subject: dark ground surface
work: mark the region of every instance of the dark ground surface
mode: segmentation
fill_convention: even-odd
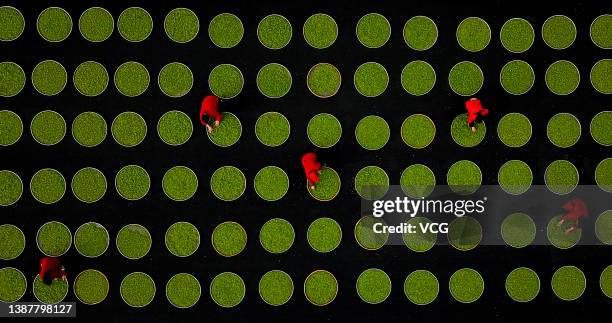
[[[26,31],[17,41],[1,44],[0,60],[18,62],[25,70],[29,80],[21,95],[0,101],[0,106],[17,112],[27,126],[33,115],[44,109],[57,110],[69,123],[82,111],[95,111],[103,115],[109,124],[123,110],[137,111],[147,120],[149,131],[144,142],[135,148],[122,148],[109,135],[102,145],[85,150],[68,135],[60,144],[48,148],[37,144],[27,132],[16,145],[1,150],[0,168],[16,171],[26,183],[39,168],[52,167],[63,173],[68,180],[80,167],[95,166],[104,172],[110,186],[117,171],[126,164],[140,164],[150,173],[152,184],[148,197],[134,203],[121,199],[111,185],[102,201],[89,205],[77,201],[69,191],[59,203],[48,206],[35,202],[27,190],[16,205],[1,209],[2,223],[14,223],[26,232],[27,248],[17,260],[1,263],[22,269],[29,279],[35,275],[40,255],[34,240],[37,227],[50,220],[61,220],[73,230],[86,221],[98,221],[107,227],[113,238],[122,226],[131,222],[145,224],[155,239],[149,255],[133,262],[121,257],[113,244],[103,256],[91,260],[78,255],[73,247],[65,258],[72,276],[87,268],[98,268],[110,278],[111,290],[105,302],[97,306],[78,305],[78,321],[155,322],[184,321],[429,321],[509,321],[515,318],[529,319],[528,314],[545,317],[547,321],[564,321],[572,317],[592,319],[611,304],[598,287],[599,274],[611,262],[609,249],[602,247],[577,247],[567,250],[533,246],[521,250],[481,246],[470,252],[460,252],[442,245],[420,255],[400,246],[389,246],[371,253],[359,248],[351,233],[359,215],[359,198],[352,188],[354,175],[365,165],[380,165],[397,185],[402,169],[417,162],[432,167],[441,185],[449,166],[459,159],[470,159],[482,167],[484,184],[496,184],[497,170],[509,158],[527,161],[534,173],[534,184],[542,184],[545,167],[555,159],[568,159],[579,168],[581,184],[593,184],[595,165],[610,154],[610,149],[596,144],[588,134],[588,123],[597,112],[610,109],[611,98],[597,93],[588,82],[589,70],[598,59],[609,58],[610,53],[593,45],[588,36],[588,26],[597,15],[610,12],[610,5],[575,2],[537,9],[532,2],[493,1],[463,6],[458,3],[353,1],[344,5],[336,1],[300,1],[270,3],[266,1],[214,2],[167,1],[162,5],[147,1],[36,1],[35,5],[21,1],[2,1],[21,9],[26,19]],[[166,146],[157,136],[154,125],[163,113],[174,108],[189,113],[195,126],[200,99],[208,92],[207,73],[219,63],[233,63],[241,69],[246,79],[244,91],[221,108],[234,112],[243,123],[243,136],[235,146],[224,149],[213,146],[199,127],[187,144],[177,147]],[[111,83],[103,95],[93,98],[82,97],[70,83],[60,95],[47,97],[37,94],[29,82],[32,68],[43,59],[54,59],[65,65],[70,77],[78,64],[89,59],[102,63],[111,75],[120,63],[137,60],[148,68],[153,82],[145,94],[135,99],[121,96]],[[338,198],[329,203],[316,202],[305,191],[298,157],[311,147],[306,136],[307,119],[319,112],[330,112],[342,120],[343,137],[334,148],[318,151],[320,159],[339,171],[343,186]],[[451,92],[446,78],[451,67],[461,60],[471,60],[482,67],[486,81],[478,96],[493,108],[485,141],[473,149],[462,148],[453,142],[449,132],[451,120],[462,111],[462,98]],[[96,4],[107,8],[116,19],[124,8],[137,5],[145,8],[154,16],[154,32],[145,42],[132,44],[123,40],[116,31],[108,41],[97,44],[87,42],[78,34],[77,21],[81,11]],[[247,175],[248,191],[237,202],[227,203],[215,199],[207,183],[213,171],[221,165],[236,165]],[[43,41],[36,32],[35,21],[40,10],[52,5],[62,6],[73,15],[74,29],[68,40],[56,44]],[[201,281],[203,293],[198,305],[188,310],[173,309],[164,296],[165,282],[176,272],[191,272]],[[161,181],[164,172],[173,165],[187,165],[198,174],[200,184],[195,197],[184,203],[172,202],[162,194]],[[295,291],[290,303],[277,308],[265,305],[256,292],[260,275],[272,269],[284,269],[294,279]],[[250,238],[241,255],[227,259],[214,253],[209,237],[216,224],[232,219],[244,225]],[[141,310],[128,307],[119,296],[119,284],[125,275],[134,271],[148,272],[158,284],[154,302]],[[207,291],[213,276],[224,271],[233,271],[245,279],[248,294],[236,308],[222,309],[214,304]],[[170,8],[188,6],[199,16],[201,28],[197,38],[188,44],[177,44],[167,39],[161,24]],[[529,144],[519,149],[508,149],[496,138],[494,125],[507,112],[522,112],[531,119],[535,131]],[[378,267],[389,273],[394,286],[390,297],[382,304],[374,306],[361,302],[354,288],[358,274],[370,267]],[[193,71],[196,79],[191,93],[179,99],[167,98],[154,82],[161,67],[172,61],[185,62]],[[237,48],[216,49],[205,32],[211,18],[222,11],[236,13],[245,25],[245,36]],[[402,286],[406,275],[416,269],[428,269],[438,276],[441,286],[437,301],[422,308],[411,304],[404,296]],[[175,221],[190,221],[199,228],[203,243],[193,256],[182,259],[170,255],[163,242],[164,231]],[[260,67],[271,62],[283,63],[292,73],[294,82],[290,94],[280,99],[267,99],[256,91],[255,76]],[[578,301],[567,303],[555,298],[550,287],[551,274],[561,265],[578,265],[587,274],[587,291]],[[290,251],[280,255],[268,254],[258,243],[260,225],[272,217],[286,218],[295,226],[296,240]],[[251,187],[256,171],[272,163],[286,170],[292,183],[288,193],[280,202],[263,202]],[[339,24],[339,37],[333,46],[322,51],[308,47],[300,32],[306,17],[318,12],[329,13]],[[324,215],[340,221],[344,234],[341,246],[330,254],[317,254],[308,245],[305,232],[310,222]],[[433,91],[422,97],[409,96],[401,87],[399,74],[406,62],[422,58],[435,67],[438,79]],[[326,269],[335,274],[339,282],[339,295],[331,305],[320,308],[309,304],[302,293],[303,279],[315,269]],[[518,266],[529,266],[541,276],[541,293],[529,304],[515,304],[504,292],[505,275]],[[390,73],[390,84],[383,96],[365,99],[352,87],[353,70],[366,61],[379,61]],[[307,91],[305,79],[308,68],[321,61],[336,64],[344,77],[338,95],[322,101]],[[274,51],[262,47],[256,38],[256,25],[268,13],[284,14],[293,24],[293,39],[285,49]],[[381,49],[365,49],[355,38],[355,24],[363,14],[374,11],[384,14],[392,24],[391,40]],[[427,113],[439,128],[433,144],[422,150],[413,150],[404,145],[399,134],[401,122],[410,113]],[[404,43],[401,30],[407,18],[420,14],[430,16],[438,25],[439,37],[435,47],[425,52],[411,51]],[[536,42],[526,54],[511,54],[502,48],[498,36],[502,23],[515,16],[528,19],[536,30]],[[461,304],[453,299],[446,285],[451,274],[462,266],[477,269],[485,279],[485,293],[474,304]],[[537,82],[528,94],[516,97],[505,93],[499,83],[499,69],[511,59],[522,59],[533,65]],[[386,147],[369,153],[358,146],[353,134],[357,122],[368,114],[378,114],[388,121],[393,133]],[[280,148],[267,148],[258,142],[253,132],[257,117],[267,111],[279,111],[289,118],[292,134]],[[570,96],[554,96],[546,87],[543,74],[549,65],[558,59],[567,59],[578,65],[582,78],[579,88]],[[568,149],[555,148],[546,138],[546,121],[557,112],[571,112],[581,120],[583,132],[579,143]],[[545,19],[554,14],[567,14],[578,26],[578,38],[570,49],[558,51],[546,47],[539,31]],[[493,37],[489,46],[482,52],[470,53],[460,48],[455,39],[455,28],[467,16],[481,16],[491,25]],[[34,300],[30,285],[24,301]],[[73,293],[65,300],[75,301]]]

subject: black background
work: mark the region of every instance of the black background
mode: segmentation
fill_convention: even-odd
[[[62,172],[68,181],[78,169],[92,165],[105,173],[110,188],[102,200],[93,204],[79,203],[69,190],[60,202],[49,206],[37,203],[26,190],[17,204],[0,210],[3,223],[16,223],[26,234],[27,248],[18,259],[0,264],[22,269],[30,279],[37,273],[40,254],[35,245],[35,232],[45,221],[60,220],[74,230],[85,221],[99,221],[110,231],[113,242],[105,254],[92,260],[78,255],[73,247],[64,258],[72,277],[82,270],[95,267],[107,275],[112,288],[105,302],[96,306],[78,305],[78,319],[84,321],[347,321],[465,321],[501,321],[545,315],[546,320],[564,321],[570,317],[591,318],[611,304],[598,287],[599,274],[611,261],[607,248],[579,246],[566,251],[536,246],[515,250],[508,247],[479,247],[469,252],[459,252],[448,246],[438,246],[421,255],[400,246],[390,246],[369,253],[356,245],[352,232],[359,215],[359,198],[352,188],[354,175],[365,165],[380,165],[388,174],[393,185],[398,183],[401,170],[414,163],[424,163],[433,169],[439,183],[443,185],[447,168],[457,160],[470,159],[482,167],[484,184],[496,184],[497,169],[508,159],[520,159],[528,163],[535,175],[534,184],[543,184],[543,169],[555,159],[568,159],[579,168],[581,184],[594,184],[594,169],[598,162],[610,155],[610,149],[596,144],[589,135],[588,124],[596,113],[610,109],[610,97],[597,93],[588,82],[589,70],[598,59],[609,58],[609,52],[595,46],[587,35],[590,23],[598,15],[611,12],[610,5],[575,2],[539,7],[535,1],[493,1],[468,3],[429,1],[192,1],[141,1],[1,1],[19,8],[26,18],[26,30],[18,40],[0,44],[0,61],[14,61],[24,68],[29,81],[17,97],[0,99],[0,107],[18,112],[27,128],[18,144],[0,149],[0,169],[14,170],[27,183],[36,170],[49,166]],[[81,148],[69,134],[58,145],[47,147],[35,143],[27,129],[32,116],[45,108],[61,112],[69,125],[80,112],[93,111],[103,114],[109,126],[115,115],[128,110],[140,113],[149,124],[146,140],[132,149],[116,145],[109,133],[104,143],[94,148]],[[123,97],[111,83],[103,95],[91,98],[80,95],[70,82],[58,96],[46,97],[37,93],[29,82],[32,67],[44,59],[56,59],[66,67],[70,80],[77,65],[88,60],[99,61],[112,75],[119,64],[133,59],[146,65],[152,80],[148,90],[137,98]],[[240,142],[227,149],[212,145],[196,119],[201,98],[208,93],[207,78],[211,68],[222,63],[236,64],[245,76],[245,88],[237,98],[224,102],[221,108],[235,113],[244,125]],[[478,96],[493,111],[488,118],[489,132],[481,144],[470,150],[454,144],[449,132],[451,120],[463,110],[463,98],[451,92],[446,78],[451,67],[461,60],[470,60],[481,66],[486,81]],[[299,158],[303,152],[313,149],[306,136],[307,120],[321,111],[338,115],[343,127],[343,137],[332,149],[318,150],[320,160],[339,171],[343,189],[335,200],[327,203],[316,202],[305,191]],[[154,18],[153,34],[143,43],[128,43],[115,31],[109,40],[101,43],[88,43],[78,32],[78,15],[94,4],[107,8],[116,20],[124,7],[140,6],[148,10]],[[153,236],[153,247],[147,257],[133,262],[122,257],[113,245],[116,232],[127,223],[145,224]],[[190,114],[197,129],[188,143],[177,147],[166,146],[156,135],[155,126],[161,114],[174,108]],[[152,186],[148,196],[138,202],[126,202],[112,188],[117,170],[128,164],[140,164],[151,174]],[[247,191],[237,202],[228,203],[217,200],[209,189],[210,174],[221,165],[237,165],[247,176]],[[164,295],[165,282],[177,272],[192,272],[201,282],[203,294],[197,305],[185,311],[171,307]],[[40,10],[53,5],[68,9],[74,21],[71,37],[60,43],[47,43],[36,33],[35,22]],[[394,285],[390,298],[380,305],[367,305],[358,298],[354,284],[359,273],[370,267],[378,267],[388,272]],[[135,271],[149,272],[157,284],[157,294],[151,305],[141,309],[130,308],[120,299],[119,284],[126,274]],[[267,253],[258,243],[260,225],[274,216],[289,219],[296,230],[296,241],[289,251],[278,256]],[[211,278],[223,271],[233,271],[245,279],[247,292],[243,302],[233,309],[221,309],[207,294]],[[279,268],[291,274],[296,289],[291,300],[282,307],[267,306],[258,296],[257,284],[261,274]],[[229,219],[243,224],[250,238],[244,251],[236,257],[225,258],[215,253],[209,239],[214,226]],[[199,250],[189,258],[175,258],[166,249],[162,238],[168,226],[177,221],[193,222],[203,236]],[[304,19],[318,11],[332,15],[339,25],[339,37],[331,48],[316,51],[305,43],[301,32]],[[271,203],[260,200],[251,186],[256,172],[268,164],[286,169],[291,181],[290,192],[280,201]],[[429,269],[440,280],[440,294],[434,303],[419,308],[404,297],[402,286],[406,275],[415,269]],[[308,223],[321,216],[333,217],[341,224],[344,235],[340,247],[327,255],[314,252],[305,240]],[[196,79],[190,94],[178,99],[165,97],[156,85],[157,74],[164,65],[177,60],[190,66]],[[516,304],[504,292],[505,275],[518,266],[528,266],[540,274],[542,292],[529,304]],[[474,304],[461,304],[450,297],[447,286],[449,275],[463,266],[477,269],[485,279],[485,294]],[[172,202],[162,193],[161,180],[166,170],[175,165],[189,166],[199,177],[198,193],[187,202]],[[571,264],[580,267],[587,275],[587,289],[580,299],[569,304],[556,298],[550,289],[550,277],[558,267]],[[340,290],[334,303],[321,308],[309,304],[303,295],[303,279],[315,269],[328,269],[338,278]],[[382,63],[391,75],[387,92],[376,98],[364,98],[355,91],[351,79],[356,68],[367,60]],[[267,111],[280,111],[291,121],[291,138],[280,148],[267,148],[258,142],[253,132],[257,117]],[[531,119],[535,131],[528,145],[510,150],[499,141],[494,127],[504,113],[522,112]],[[200,19],[200,33],[190,44],[178,44],[169,40],[163,30],[163,18],[173,8],[183,6],[194,10]],[[294,83],[289,94],[280,99],[267,99],[256,90],[255,77],[260,67],[271,62],[281,63],[291,71]],[[206,35],[210,19],[221,12],[232,12],[241,18],[246,32],[239,45],[231,49],[217,49]],[[257,41],[256,28],[258,21],[269,13],[281,13],[293,23],[293,38],[288,46],[280,50],[268,50]],[[388,18],[393,29],[390,41],[380,49],[367,49],[357,42],[354,27],[361,16],[369,12],[380,12]],[[438,126],[435,141],[423,150],[412,150],[402,142],[399,131],[402,120],[411,113],[427,113]],[[305,79],[309,67],[320,62],[334,63],[342,73],[343,83],[337,96],[320,100],[307,91]],[[498,35],[502,24],[511,17],[525,17],[536,29],[536,43],[524,54],[511,54],[502,48]],[[405,64],[418,58],[428,61],[438,73],[434,90],[422,97],[412,97],[401,88],[400,73]],[[567,59],[577,64],[581,74],[580,87],[570,96],[553,96],[544,83],[544,71],[554,60]],[[406,20],[415,15],[427,15],[436,22],[440,35],[434,48],[419,53],[406,47],[401,32]],[[459,21],[469,16],[483,17],[492,28],[492,41],[485,50],[473,54],[458,47],[454,34]],[[499,72],[505,62],[519,58],[533,65],[537,79],[531,91],[521,96],[510,96],[499,85]],[[582,138],[570,149],[555,148],[546,138],[546,121],[557,112],[572,112],[582,122]],[[571,48],[559,51],[548,48],[541,39],[540,27],[546,18],[555,14],[566,14],[575,21],[579,34]],[[387,119],[393,133],[385,148],[372,152],[363,150],[353,137],[357,121],[372,113]],[[33,300],[30,281],[24,301]],[[65,300],[76,300],[71,292]]]

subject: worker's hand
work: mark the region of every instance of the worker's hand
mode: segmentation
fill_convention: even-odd
[[[310,188],[311,190],[315,190],[315,186],[313,185],[311,185]]]
[[[219,126],[219,122],[217,119],[215,122],[215,127],[218,127]]]
[[[207,124],[206,127],[208,133],[211,133],[213,129],[212,128],[211,126]]]
[[[318,170],[317,173],[319,175],[323,174],[322,173],[322,170]]]
[[[472,126],[471,129],[472,132],[475,133],[477,132],[477,128],[474,126]]]

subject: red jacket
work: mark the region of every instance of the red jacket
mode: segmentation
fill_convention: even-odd
[[[317,161],[317,157],[316,153],[311,152],[304,154],[301,160],[305,173],[307,180],[311,183],[316,183],[319,181],[319,177],[317,173],[321,168],[321,164]]]
[[[481,102],[480,100],[473,98],[465,102],[465,106],[468,114],[468,124],[471,124],[476,121],[479,115],[483,116],[487,116],[489,111],[489,110],[482,107]]]
[[[562,219],[565,221],[571,220],[571,221],[575,222],[575,226],[579,224],[579,217],[588,217],[589,213],[586,205],[581,199],[575,198],[563,205],[563,209],[568,212]]]
[[[41,280],[49,272],[51,279],[57,279],[61,278],[66,275],[65,271],[62,267],[61,262],[58,258],[54,257],[43,257],[40,261],[40,265],[41,269],[39,275]]]
[[[207,125],[203,118],[204,116],[208,116],[216,121],[222,121],[222,115],[218,111],[218,97],[213,95],[209,95],[204,98],[201,105],[200,114],[200,120],[203,125]]]

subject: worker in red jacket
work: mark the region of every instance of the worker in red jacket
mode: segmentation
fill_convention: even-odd
[[[565,230],[565,234],[568,235],[574,230],[578,228],[580,219],[582,217],[588,217],[589,213],[586,205],[582,199],[575,198],[563,205],[563,209],[568,213],[558,222],[557,226],[561,226],[564,222],[568,221],[572,221],[575,223],[571,227]]]
[[[482,107],[480,100],[476,98],[472,98],[464,103],[468,114],[468,120],[467,122],[469,127],[471,127],[472,132],[474,133],[478,130],[475,126],[475,122],[480,118],[478,117],[483,117],[488,116],[489,110]]]
[[[308,186],[313,190],[315,189],[315,185],[319,180],[319,175],[321,171],[321,164],[317,161],[317,157],[316,153],[311,152],[304,154],[301,160],[305,173],[307,180]]]
[[[209,133],[213,131],[213,127],[203,118],[207,117],[211,120],[214,120],[214,126],[218,127],[221,120],[222,120],[222,115],[218,112],[218,107],[219,97],[212,95],[207,95],[203,100],[201,105],[200,114],[200,121],[206,128]]]
[[[66,280],[67,274],[64,268],[61,263],[60,259],[55,257],[43,257],[40,261],[40,266],[41,268],[39,274],[40,279],[47,285],[51,285],[53,280],[59,279]]]

